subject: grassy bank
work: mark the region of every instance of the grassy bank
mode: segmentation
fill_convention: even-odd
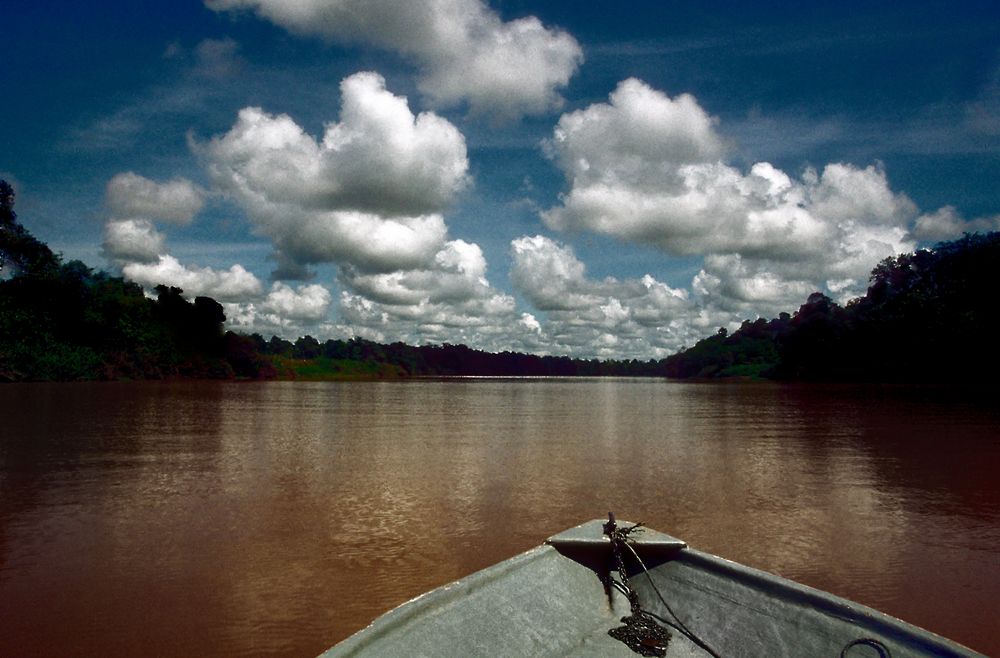
[[[273,362],[279,379],[286,379],[306,381],[338,381],[361,380],[399,379],[407,376],[405,372],[397,366],[389,364],[345,359],[334,359],[323,357],[312,359],[297,359],[274,355]]]

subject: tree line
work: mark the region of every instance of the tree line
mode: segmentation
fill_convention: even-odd
[[[336,364],[343,361],[354,361],[378,364],[389,367],[386,372],[407,376],[660,376],[660,361],[576,359],[565,356],[542,356],[508,351],[493,353],[453,344],[413,346],[400,342],[382,344],[360,338],[345,340],[331,339],[321,343],[311,336],[303,336],[293,343],[275,336],[266,342],[262,336],[255,334],[250,337],[258,353],[286,360],[324,361]]]
[[[730,335],[725,329],[664,360],[663,375],[679,378],[749,375],[784,380],[907,383],[915,382],[955,384],[993,381],[1000,365],[1000,348],[996,333],[1000,316],[997,287],[1000,270],[1000,232],[967,235],[958,240],[940,243],[933,248],[886,258],[873,269],[866,294],[840,306],[824,294],[814,292],[794,314],[781,314],[778,319],[747,321]]]
[[[187,301],[178,287],[157,286],[155,299],[147,297],[140,286],[95,270],[78,260],[66,262],[19,224],[14,208],[14,191],[8,183],[0,180],[0,381],[162,378],[172,376],[207,377],[234,376],[234,369],[225,357],[231,338],[223,332],[224,313],[220,304],[206,296]]]
[[[14,190],[0,180],[0,381],[154,379],[173,377],[269,379],[274,378],[331,379],[430,376],[642,376],[681,378],[745,377],[803,381],[960,382],[992,378],[1000,365],[1000,349],[994,335],[1000,313],[996,287],[1000,248],[1000,233],[971,235],[924,250],[888,258],[873,269],[867,294],[841,306],[817,291],[796,312],[773,319],[747,320],[732,334],[724,329],[663,360],[598,360],[508,352],[491,353],[460,345],[382,344],[359,338],[324,341],[306,335],[294,341],[225,331],[223,306],[209,297],[184,298],[182,289],[160,285],[151,298],[138,285],[93,269],[78,260],[66,262],[19,224],[14,208]]]

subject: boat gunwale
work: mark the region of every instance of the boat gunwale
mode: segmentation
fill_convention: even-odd
[[[928,649],[941,652],[945,655],[986,658],[986,656],[960,643],[866,605],[776,574],[742,564],[714,554],[687,547],[676,554],[670,561],[711,572],[758,590],[767,591],[776,588],[781,591],[775,593],[787,601],[810,608],[876,632],[885,632],[885,628],[894,636],[902,636],[911,642],[915,639],[928,645]]]
[[[433,608],[439,601],[444,602],[449,601],[453,591],[459,588],[471,593],[497,580],[506,574],[529,563],[547,556],[553,549],[544,543],[521,553],[460,578],[437,587],[401,603],[376,617],[369,624],[322,653],[319,658],[330,658],[353,655],[381,637],[380,632],[382,628],[401,628],[411,622],[424,611]]]
[[[856,625],[863,629],[888,636],[900,644],[919,645],[937,655],[970,658],[988,658],[982,654],[957,642],[863,604],[798,582],[782,576],[686,546],[672,552],[670,558],[650,568],[650,574],[673,563],[683,568],[705,571],[789,602]],[[587,565],[567,555],[549,543],[556,535],[538,546],[421,594],[379,615],[366,626],[322,653],[319,658],[356,655],[383,636],[383,631],[404,627],[438,604],[450,602],[455,592],[472,593],[513,571],[545,557],[557,556],[591,570]],[[562,534],[592,526],[601,527],[603,520],[592,520],[569,529]],[[596,537],[589,542],[591,549],[603,544],[610,552],[610,544]],[[666,538],[681,541],[667,534]]]

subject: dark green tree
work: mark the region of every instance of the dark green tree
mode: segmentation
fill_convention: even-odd
[[[43,243],[32,236],[18,221],[14,210],[15,194],[12,186],[4,180],[0,180],[0,276],[16,276],[20,274],[36,276],[51,276],[59,269],[59,258]]]

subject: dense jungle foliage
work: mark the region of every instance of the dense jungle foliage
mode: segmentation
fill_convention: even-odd
[[[198,297],[192,303],[183,298],[181,289],[159,286],[155,300],[147,297],[140,286],[102,272],[95,272],[80,261],[65,262],[17,222],[12,187],[0,180],[0,381],[106,379],[143,379],[176,376],[205,377],[230,377],[249,364],[227,360],[226,356],[242,339],[223,333],[224,316],[221,305],[208,297]],[[267,364],[262,361],[251,365],[266,370]]]

